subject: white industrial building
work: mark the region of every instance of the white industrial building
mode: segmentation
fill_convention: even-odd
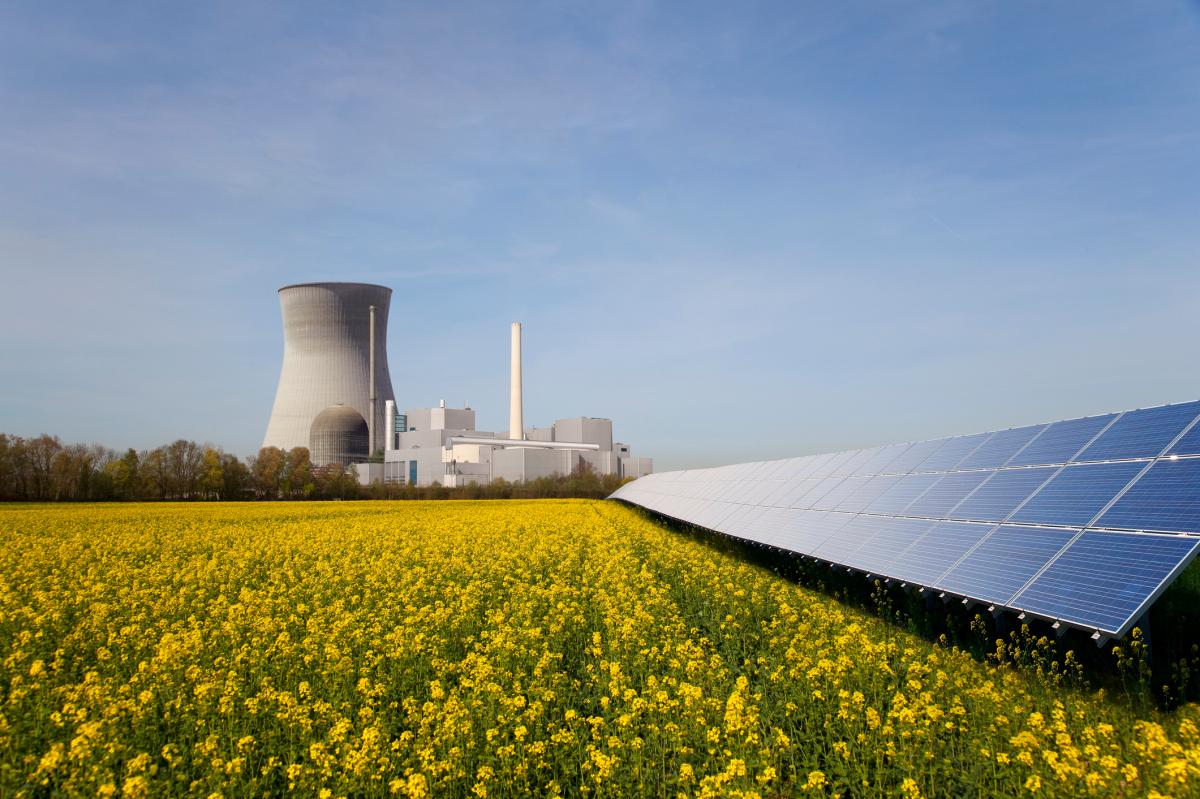
[[[559,419],[550,427],[523,427],[521,356],[521,324],[512,324],[510,423],[507,433],[480,431],[475,428],[475,411],[469,407],[449,409],[443,400],[437,407],[411,409],[399,414],[393,401],[384,402],[383,461],[355,465],[362,484],[377,482],[423,486],[438,484],[449,487],[488,483],[500,479],[512,482],[522,482],[555,475],[567,475],[581,468],[589,468],[597,474],[636,478],[652,472],[652,459],[633,457],[629,445],[613,441],[612,424],[610,419],[586,417]]]

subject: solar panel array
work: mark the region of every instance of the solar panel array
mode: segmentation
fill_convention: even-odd
[[[1200,401],[979,434],[803,457],[648,475],[621,487],[612,496],[669,517],[735,537],[888,578],[1117,637],[1123,635],[1196,554],[1200,538]]]

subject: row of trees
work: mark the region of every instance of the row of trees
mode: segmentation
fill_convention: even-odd
[[[607,496],[623,482],[614,476],[599,476],[584,464],[572,475],[545,478],[518,484],[498,480],[490,484],[457,488],[378,485],[362,488],[352,472],[337,465],[313,467],[308,448],[281,449],[269,446],[245,461],[214,446],[181,439],[151,450],[118,452],[98,445],[63,444],[58,438],[46,434],[28,439],[0,433],[0,500],[41,501],[310,499],[390,498],[395,499],[490,499]]]
[[[345,498],[357,497],[359,489],[355,478],[339,466],[313,467],[307,448],[285,450],[269,446],[245,461],[214,446],[181,439],[151,450],[118,452],[98,445],[63,444],[57,437],[44,434],[30,439],[0,433],[0,500],[58,501],[105,500],[207,500]]]

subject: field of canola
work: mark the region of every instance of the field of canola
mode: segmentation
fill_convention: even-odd
[[[0,506],[0,796],[354,796],[940,796],[1185,796],[1200,786],[1200,710],[1193,706],[1145,719],[1100,696],[1047,689],[1028,677],[921,639],[657,525],[615,502],[547,501],[503,502]]]

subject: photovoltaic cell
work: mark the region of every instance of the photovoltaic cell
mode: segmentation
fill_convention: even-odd
[[[915,470],[920,472],[943,471],[952,470],[965,458],[969,455],[992,434],[987,432],[950,439],[926,460],[919,465]]]
[[[1200,459],[1159,460],[1105,513],[1096,526],[1140,530],[1151,530],[1188,533],[1200,533]]]
[[[1117,414],[1108,414],[1103,416],[1089,417],[1052,423],[1046,430],[1010,460],[1009,466],[1056,464],[1066,463],[1106,426]]]
[[[905,550],[915,542],[936,523],[927,520],[880,517],[870,517],[877,520],[875,532],[864,542],[856,554],[862,569],[871,573],[892,576],[893,572],[892,568]]]
[[[1145,462],[1122,462],[1118,463],[1074,465],[1065,467],[1043,488],[1012,516],[1011,521],[1018,522],[1072,526],[1086,526],[1145,466]]]
[[[953,508],[993,473],[991,471],[952,473],[946,475],[903,511],[903,515],[937,518],[945,518]]]
[[[1075,459],[1081,461],[1109,460],[1152,457],[1158,455],[1200,412],[1200,401],[1127,412]]]
[[[1034,613],[1053,618],[1063,618],[1116,635],[1124,635],[1126,625],[1136,619],[1144,604],[1174,571],[1185,566],[1200,543],[1198,538],[1097,532],[1086,532],[1012,601],[1013,605]]]
[[[942,479],[942,474],[910,474],[906,475],[894,476],[895,481],[877,498],[868,505],[866,511],[870,513],[891,514],[899,514],[909,505],[931,487]]]
[[[792,507],[810,508],[844,480],[844,478],[836,477],[826,477],[815,483],[812,489],[808,492],[795,503]]]
[[[946,443],[953,439],[938,439],[913,443],[899,456],[887,465],[885,473],[894,474],[904,474],[912,471],[931,456]]]
[[[1045,424],[996,432],[984,443],[957,465],[956,469],[993,468],[1002,466],[1044,429]]]
[[[860,567],[854,554],[867,539],[878,529],[881,521],[879,517],[860,517],[855,518],[832,535],[813,553],[819,558],[855,568]]]
[[[924,586],[931,586],[969,550],[994,528],[990,525],[961,522],[940,522],[931,527],[907,549],[886,573],[898,579]]]
[[[990,534],[954,568],[939,580],[936,587],[979,600],[1007,605],[1024,584],[1049,562],[1075,534],[1071,531],[1017,526],[1000,526]]]
[[[888,470],[888,466],[902,455],[910,448],[911,444],[898,444],[880,448],[876,450],[874,455],[857,469],[855,476],[885,474]]]
[[[1197,423],[1176,443],[1169,450],[1169,454],[1180,455],[1191,455],[1200,454],[1200,423]]]
[[[811,554],[830,536],[834,534],[853,518],[851,515],[816,511],[797,512],[794,526],[788,530],[782,546],[800,553]]]
[[[826,510],[832,510],[836,508],[847,498],[866,485],[871,478],[833,478],[841,480],[822,496],[815,501],[811,507],[815,509]]]
[[[864,511],[869,504],[889,487],[891,478],[885,477],[863,477],[847,479],[856,481],[856,486],[854,490],[843,498],[834,509],[845,512],[852,512],[856,513]]]
[[[1007,518],[1017,506],[1027,498],[1055,472],[1055,467],[1040,467],[998,471],[958,506],[947,515],[951,518],[965,520],[992,521],[998,522]]]

